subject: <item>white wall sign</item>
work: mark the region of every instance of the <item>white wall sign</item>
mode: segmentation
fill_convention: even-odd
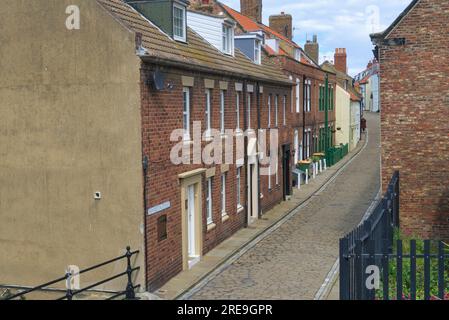
[[[149,209],[148,210],[148,215],[152,215],[158,213],[167,209],[171,207],[171,205],[170,201],[168,201],[166,202],[156,206]]]

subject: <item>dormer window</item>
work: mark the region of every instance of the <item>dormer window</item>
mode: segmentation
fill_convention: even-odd
[[[295,49],[295,60],[300,61],[301,61],[301,51],[299,49]]]
[[[178,41],[182,41],[185,42],[186,40],[186,8],[183,6],[179,5],[175,3],[173,6],[173,38]]]
[[[254,43],[254,62],[257,64],[261,64],[261,41],[256,39]]]
[[[264,40],[263,35],[259,33],[250,33],[246,34],[235,36],[235,46],[241,51],[250,59],[257,64],[262,64],[262,56],[261,56],[263,40]]]
[[[227,54],[232,55],[233,53],[233,48],[234,38],[233,31],[233,27],[226,24],[223,24],[222,31],[222,51]]]

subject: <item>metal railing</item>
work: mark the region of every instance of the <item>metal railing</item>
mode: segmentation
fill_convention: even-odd
[[[399,226],[399,205],[400,181],[399,172],[395,172],[385,194],[374,210],[372,214],[350,233],[340,240],[340,300],[352,300],[369,299],[368,293],[363,282],[365,275],[362,265],[362,253],[374,253],[379,252],[385,254],[392,254],[394,235],[395,231]],[[372,261],[372,255],[370,255],[370,261],[365,261],[374,264],[377,261]]]
[[[327,152],[326,153],[326,160],[328,167],[332,166],[336,164],[346,156],[349,152],[349,144],[345,144],[345,145],[336,146],[329,148]]]
[[[126,259],[127,261],[127,267],[125,271],[100,281],[78,290],[67,289],[65,295],[55,300],[73,300],[74,297],[78,295],[101,285],[112,281],[121,277],[127,276],[127,282],[126,289],[120,292],[115,293],[105,300],[112,300],[125,295],[125,299],[130,300],[136,299],[135,290],[140,288],[141,284],[133,285],[132,278],[133,273],[141,269],[138,267],[132,267],[131,262],[131,258],[139,253],[139,250],[134,251],[128,246],[124,255],[120,256],[85,269],[81,270],[75,275],[69,272],[62,277],[29,289],[27,289],[11,296],[7,297],[6,301],[24,297],[26,295],[33,292],[48,290],[49,287],[63,281],[68,281],[73,277],[104,267],[118,261]]]

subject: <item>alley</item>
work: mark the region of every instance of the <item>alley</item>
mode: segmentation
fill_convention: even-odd
[[[315,195],[311,201],[294,216],[241,257],[190,297],[195,300],[212,299],[313,299],[333,265],[338,257],[338,240],[360,222],[365,212],[377,194],[380,186],[379,175],[380,166],[379,145],[380,141],[379,114],[366,114],[369,131],[368,146],[350,163],[324,191]]]

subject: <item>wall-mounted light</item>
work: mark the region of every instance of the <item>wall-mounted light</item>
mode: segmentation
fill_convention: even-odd
[[[98,191],[94,193],[94,199],[96,200],[100,200],[102,199],[102,195],[101,192]]]

